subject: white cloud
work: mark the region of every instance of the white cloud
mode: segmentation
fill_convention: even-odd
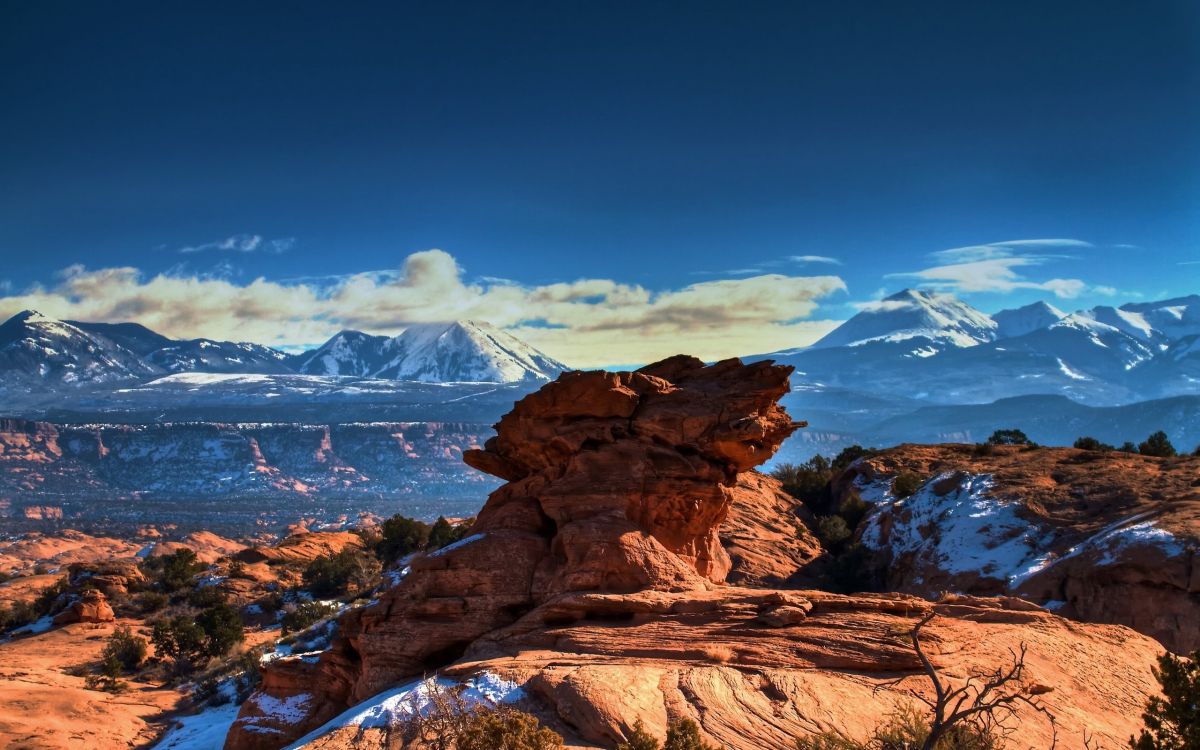
[[[1063,299],[1075,298],[1090,290],[1101,293],[1107,287],[1092,287],[1080,279],[1064,278],[1053,278],[1041,281],[1031,279],[1017,270],[1041,266],[1049,262],[1068,259],[1073,256],[1049,252],[1055,249],[1069,250],[1094,247],[1089,243],[1072,239],[1032,239],[1016,240],[955,248],[934,252],[929,256],[940,264],[914,272],[890,274],[889,277],[921,279],[925,282],[923,286],[963,293],[989,292],[1004,293],[1025,289],[1048,291]]]
[[[770,351],[809,344],[837,323],[810,320],[820,300],[847,287],[838,276],[792,276],[772,274],[735,279],[718,279],[660,292],[608,279],[586,279],[531,287],[508,280],[468,281],[455,259],[441,249],[407,255],[398,271],[362,273],[312,280],[234,282],[230,277],[161,274],[148,278],[132,267],[90,270],[78,265],[64,270],[55,285],[0,298],[0,314],[10,315],[29,307],[55,317],[110,322],[133,320],[169,336],[245,340],[280,346],[320,342],[346,327],[393,335],[411,323],[473,318],[505,327],[568,364],[581,367],[643,362],[682,352],[709,359]]]
[[[830,256],[812,255],[795,255],[793,256],[788,256],[788,260],[797,263],[819,263],[837,265],[843,265],[839,259]]]
[[[259,234],[235,234],[223,239],[200,244],[181,247],[178,252],[188,254],[209,251],[217,251],[250,253],[258,251],[279,254],[291,249],[295,243],[295,238],[287,237],[267,240]]]

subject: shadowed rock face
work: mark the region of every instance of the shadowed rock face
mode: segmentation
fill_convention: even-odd
[[[732,565],[717,532],[729,511],[739,474],[767,460],[798,426],[776,402],[788,389],[789,367],[727,360],[708,367],[695,358],[678,356],[633,372],[571,372],[518,402],[483,449],[465,452],[466,463],[510,482],[490,495],[467,540],[413,562],[405,579],[373,605],[343,617],[335,643],[317,664],[282,659],[265,672],[264,691],[277,698],[318,691],[303,721],[281,725],[252,698],[230,734],[229,748],[280,747],[347,707],[405,678],[425,673],[458,659],[478,637],[509,625],[545,601],[572,592],[703,591],[724,580]]]

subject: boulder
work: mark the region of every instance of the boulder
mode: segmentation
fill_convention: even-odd
[[[55,627],[74,623],[103,623],[115,621],[115,614],[108,602],[107,598],[99,589],[89,589],[80,593],[75,600],[64,609],[53,617],[52,623]]]

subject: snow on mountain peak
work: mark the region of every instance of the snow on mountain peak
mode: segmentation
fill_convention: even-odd
[[[423,323],[411,325],[387,344],[392,359],[373,376],[394,379],[433,382],[511,382],[552,379],[568,368],[506,332],[486,322],[464,320],[445,323]]]
[[[898,293],[863,307],[861,311],[815,344],[814,348],[841,346],[855,346],[878,341],[896,342],[919,338],[954,347],[968,347],[995,340],[997,325],[989,316],[948,294],[906,289]]]
[[[1024,335],[1033,331],[1046,328],[1065,318],[1067,314],[1047,302],[1039,301],[1019,308],[1003,310],[991,316],[998,326],[997,333],[998,338],[1010,338]]]

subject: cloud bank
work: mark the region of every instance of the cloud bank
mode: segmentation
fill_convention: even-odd
[[[918,271],[893,274],[889,277],[918,279],[924,287],[963,293],[977,293],[981,292],[1006,293],[1018,290],[1037,290],[1050,292],[1060,299],[1075,298],[1086,292],[1106,294],[1112,293],[1111,288],[1092,286],[1077,278],[1052,278],[1040,281],[1029,278],[1022,269],[1034,268],[1055,261],[1073,258],[1063,252],[1094,247],[1090,243],[1073,239],[1029,239],[1016,240],[955,248],[932,253],[929,257],[938,264]]]
[[[101,322],[135,321],[174,338],[206,337],[287,346],[319,343],[346,327],[393,336],[410,323],[466,319],[484,320],[505,328],[554,357],[576,367],[642,363],[685,351],[708,360],[810,344],[838,323],[811,319],[820,300],[847,288],[838,276],[793,276],[774,274],[702,282],[675,289],[657,291],[608,279],[587,279],[532,287],[503,279],[469,280],[455,259],[441,249],[407,255],[397,271],[371,272],[324,279],[277,281],[258,278],[246,284],[211,276],[161,274],[149,277],[132,267],[89,269],[76,265],[62,271],[54,284],[0,297],[0,316],[34,308],[52,317]]]

